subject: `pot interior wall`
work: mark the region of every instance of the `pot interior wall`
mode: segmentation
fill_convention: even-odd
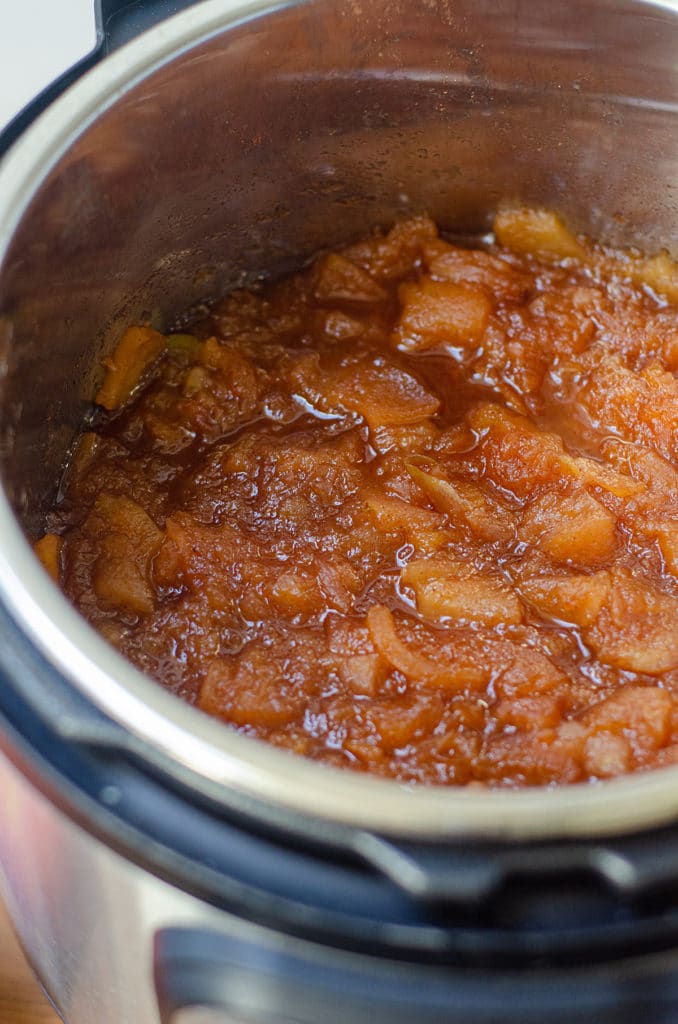
[[[49,137],[63,126],[58,104],[33,132],[46,172],[25,209],[0,270],[0,453],[5,488],[27,532],[36,531],[77,426],[87,413],[104,358],[127,323],[151,317],[166,325],[189,306],[264,274],[275,276],[304,262],[319,247],[339,245],[412,211],[429,211],[446,230],[468,233],[486,231],[498,200],[519,199],[558,208],[571,225],[614,243],[638,244],[651,251],[675,236],[678,227],[676,107],[678,20],[669,8],[628,0],[538,0],[530,5],[511,0],[315,0],[276,9],[199,40],[199,21],[183,15],[184,50],[148,74],[140,42],[130,59],[137,81],[112,103],[103,67],[75,88],[99,110],[87,128],[78,127],[62,154],[55,153]],[[0,191],[19,187],[0,173]]]

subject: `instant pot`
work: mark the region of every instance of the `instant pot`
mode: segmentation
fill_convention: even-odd
[[[88,417],[102,364],[127,323],[148,319],[168,325],[185,309],[254,279],[295,269],[320,247],[339,246],[411,212],[428,211],[449,232],[483,234],[500,199],[515,199],[558,209],[572,226],[612,244],[637,245],[650,252],[675,239],[678,221],[678,3],[645,0],[208,0],[199,4],[109,3],[101,11],[98,50],[8,128],[0,181],[0,879],[21,943],[67,1024],[573,1024],[670,1024],[678,1018],[678,770],[668,769],[595,785],[516,791],[412,787],[322,767],[229,731],[138,673],[78,616],[42,571],[25,537],[36,536],[78,426]]]

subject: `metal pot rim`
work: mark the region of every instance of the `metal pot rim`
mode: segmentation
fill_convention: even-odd
[[[251,810],[266,815],[266,808],[348,828],[365,829],[387,835],[439,841],[456,837],[515,840],[606,836],[658,826],[678,817],[676,769],[664,769],[599,784],[513,791],[408,786],[322,766],[236,734],[183,702],[143,675],[116,652],[82,619],[45,575],[20,528],[4,492],[0,488],[0,597],[28,638],[78,691],[141,741],[150,759],[159,757],[164,765],[190,775],[193,786],[225,804],[252,801]],[[35,191],[77,136],[124,92],[161,65],[200,42],[249,19],[296,3],[271,3],[267,0],[209,0],[170,19],[105,60],[41,115],[16,144],[0,166],[0,262],[4,259],[10,240]]]

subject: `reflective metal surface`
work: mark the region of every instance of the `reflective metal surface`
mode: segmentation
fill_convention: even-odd
[[[261,273],[277,274],[301,263],[320,245],[338,245],[409,211],[427,210],[447,229],[483,231],[499,198],[516,198],[557,207],[571,224],[611,243],[639,244],[650,251],[676,237],[678,226],[678,16],[675,4],[629,0],[426,0],[318,0],[267,7],[264,3],[209,0],[137,40],[90,73],[31,128],[0,168],[0,458],[4,491],[0,498],[0,597],[29,636],[79,689],[146,743],[150,756],[192,772],[193,783],[225,802],[246,798],[265,815],[271,807],[376,831],[441,838],[458,834],[508,837],[613,834],[678,817],[676,771],[670,770],[597,786],[514,793],[417,790],[322,768],[230,733],[140,676],[83,623],[42,574],[20,530],[35,530],[98,376],[101,360],[127,322],[155,314],[169,321],[184,308]]]
[[[230,1013],[227,1017],[223,1011],[206,1008],[198,1008],[184,1011],[180,1011],[174,1015],[170,1024],[249,1024],[241,1018],[237,1021]]]
[[[223,934],[266,943],[274,949],[286,940],[215,909],[133,865],[76,826],[26,781],[25,777],[0,752],[0,785],[3,795],[3,826],[0,832],[0,897],[5,901],[28,959],[38,969],[40,980],[68,1024],[161,1024],[153,978],[153,954],[155,934],[166,926],[214,928]],[[241,1024],[219,1016],[219,1024]]]
[[[249,1024],[241,1018],[237,1020],[231,1015],[226,1016],[223,1011],[206,1008],[197,1008],[178,1012],[174,1014],[170,1024]]]

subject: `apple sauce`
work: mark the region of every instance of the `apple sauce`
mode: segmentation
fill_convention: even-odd
[[[78,443],[36,551],[71,601],[102,635],[145,673],[232,728],[313,759],[407,782],[515,787],[592,781],[678,762],[678,271],[669,256],[613,251],[576,236],[550,211],[508,206],[497,213],[493,234],[469,248],[442,238],[430,218],[413,217],[337,252],[325,252],[294,276],[237,292],[186,319],[179,331],[160,333],[147,324],[128,328],[107,366],[94,417]]]

